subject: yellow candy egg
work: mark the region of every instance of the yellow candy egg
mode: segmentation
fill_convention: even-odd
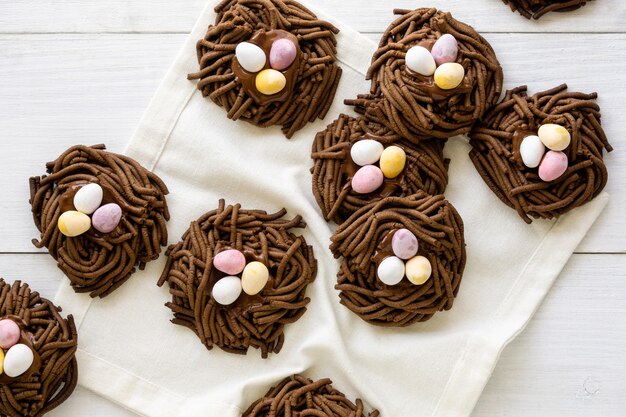
[[[444,63],[437,68],[434,74],[434,80],[436,85],[440,88],[444,90],[448,90],[453,89],[459,86],[462,82],[464,78],[465,74],[463,66],[457,63]]]
[[[262,291],[269,279],[269,272],[267,267],[263,263],[256,261],[247,264],[242,273],[241,284],[244,292],[249,295],[255,295]]]
[[[410,282],[416,285],[421,285],[425,283],[430,277],[432,273],[432,267],[430,261],[426,257],[418,255],[410,259],[406,264],[405,273],[407,277]]]
[[[389,146],[383,150],[380,159],[380,168],[386,178],[394,178],[398,176],[403,170],[405,166],[406,162],[406,155],[405,151],[401,148],[397,146]]]
[[[0,374],[2,374],[4,369],[3,367],[4,361],[4,357],[5,357],[4,353],[2,349],[0,349]]]
[[[551,150],[556,151],[561,151],[567,148],[571,141],[571,136],[567,129],[557,124],[544,124],[539,128],[538,133],[539,138],[544,145]]]
[[[89,216],[83,213],[76,211],[66,211],[60,215],[57,225],[61,233],[69,237],[75,237],[84,233],[90,229],[91,225],[91,220]]]
[[[280,72],[273,69],[265,69],[257,74],[255,81],[256,89],[261,93],[267,95],[272,95],[277,93],[281,91],[285,88],[286,83],[286,79],[284,75]]]

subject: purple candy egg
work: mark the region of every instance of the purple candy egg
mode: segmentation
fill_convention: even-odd
[[[289,67],[295,60],[297,53],[297,49],[295,44],[291,40],[283,38],[275,41],[271,46],[269,58],[271,68],[280,71]]]
[[[393,252],[397,257],[405,260],[413,257],[417,254],[418,248],[418,243],[417,239],[413,233],[405,228],[403,228],[396,231],[393,235],[391,244]]]
[[[450,34],[444,34],[436,41],[431,50],[431,54],[435,60],[437,65],[441,65],[447,63],[455,62],[457,58],[458,52],[458,44],[454,36]]]
[[[121,219],[122,213],[120,206],[114,203],[110,203],[102,206],[97,209],[92,216],[92,226],[101,233],[109,233],[117,227]]]

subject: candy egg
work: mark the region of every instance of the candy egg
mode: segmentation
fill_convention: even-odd
[[[398,258],[403,259],[409,259],[416,255],[418,248],[418,243],[417,239],[413,233],[406,228],[402,228],[394,232],[391,244],[393,252]]]
[[[222,305],[229,305],[236,301],[242,291],[241,281],[238,277],[232,276],[227,276],[222,278],[214,284],[212,291],[212,296],[214,300],[218,303]]]
[[[436,68],[435,60],[429,51],[425,48],[421,46],[412,46],[407,52],[405,56],[405,65],[412,71],[425,76],[431,76],[435,72]]]
[[[362,166],[374,164],[379,160],[384,148],[380,142],[370,139],[358,140],[353,144],[350,150],[350,155],[353,161],[358,165]]]
[[[538,136],[544,145],[551,150],[556,151],[561,151],[567,148],[571,141],[571,136],[567,129],[559,125],[553,124],[543,124],[538,130]]]
[[[257,45],[247,42],[242,42],[237,45],[235,52],[237,60],[243,69],[249,72],[256,72],[261,70],[265,66],[266,60],[265,52]]]
[[[243,290],[246,294],[253,295],[258,294],[264,288],[268,281],[269,277],[269,272],[267,267],[262,262],[254,261],[246,265],[243,271],[241,281]]]
[[[445,63],[448,63],[456,61],[458,53],[458,44],[454,36],[450,34],[444,34],[436,41],[431,50],[431,53],[437,65],[441,65]]]
[[[377,167],[373,165],[367,165],[362,167],[356,172],[351,181],[351,185],[354,191],[361,194],[367,194],[372,192],[379,188],[383,183],[384,179],[382,171]]]
[[[544,181],[549,182],[558,178],[568,169],[568,162],[567,155],[559,151],[548,151],[543,158],[539,167],[538,173],[540,178]]]
[[[460,85],[464,79],[465,73],[463,66],[457,63],[444,63],[436,69],[434,76],[434,80],[436,85],[440,88],[444,90],[454,89]]]
[[[4,356],[5,358],[4,352],[1,348],[0,350],[0,374],[4,373],[3,372]]]
[[[283,38],[277,40],[272,44],[269,57],[270,65],[272,68],[280,71],[285,69],[291,65],[295,59],[297,54],[297,49],[295,44],[291,40]]]
[[[416,285],[422,285],[428,280],[432,273],[432,267],[430,261],[426,257],[422,256],[415,256],[409,260],[406,264],[406,276],[410,282]]]
[[[220,271],[229,275],[234,275],[238,274],[243,271],[246,261],[244,254],[240,251],[235,249],[227,249],[216,254],[213,259],[213,263],[214,267]]]
[[[401,148],[397,146],[390,146],[385,148],[380,157],[380,168],[383,174],[387,178],[394,178],[398,176],[403,170],[405,166],[406,162],[406,155],[405,151]]]
[[[4,371],[8,377],[16,377],[21,375],[29,369],[34,360],[34,355],[31,349],[26,344],[16,344],[7,351],[4,360]]]
[[[115,229],[121,220],[122,212],[120,206],[114,203],[110,203],[102,206],[96,210],[92,216],[92,224],[95,229],[103,233],[109,233]]]
[[[20,337],[20,329],[18,325],[12,320],[8,319],[0,320],[0,348],[7,349],[14,345],[19,341]]]
[[[80,212],[71,210],[63,213],[59,217],[57,225],[61,233],[69,237],[75,237],[84,233],[90,229],[91,225],[91,220],[89,216]]]
[[[379,265],[377,269],[377,275],[380,281],[387,285],[396,285],[403,279],[405,271],[405,266],[403,261],[397,257],[393,256],[389,256],[384,259]]]
[[[533,168],[538,167],[544,155],[545,151],[545,147],[539,137],[534,135],[524,137],[520,145],[520,153],[523,163],[529,168]]]
[[[95,183],[90,183],[80,188],[76,193],[73,200],[74,207],[80,212],[86,214],[92,214],[100,205],[103,198],[103,190],[101,186]]]
[[[286,79],[284,75],[280,72],[273,69],[265,69],[257,74],[255,81],[255,85],[257,90],[261,93],[265,95],[272,95],[277,93],[283,90],[286,84]]]

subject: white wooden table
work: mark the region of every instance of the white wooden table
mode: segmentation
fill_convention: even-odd
[[[528,83],[534,92],[566,81],[576,91],[599,91],[605,129],[616,151],[608,156],[610,202],[606,211],[577,250],[544,303],[523,333],[505,350],[493,376],[475,410],[474,417],[505,416],[563,417],[582,416],[622,417],[626,412],[626,190],[622,183],[626,174],[626,134],[625,99],[626,87],[626,3],[621,0],[599,0],[579,11],[566,15],[553,15],[533,23],[513,14],[498,0],[453,0],[409,1],[315,0],[321,9],[332,10],[336,17],[376,40],[392,18],[391,9],[433,6],[452,11],[455,17],[474,26],[492,43],[504,68],[506,88]],[[62,276],[48,255],[35,249],[29,240],[38,235],[31,219],[28,201],[28,177],[43,172],[43,165],[71,145],[106,143],[110,150],[121,152],[157,86],[207,0],[55,0],[0,0],[0,234],[0,277],[25,280],[46,297],[53,297]],[[51,416],[124,417],[134,415],[81,388]]]

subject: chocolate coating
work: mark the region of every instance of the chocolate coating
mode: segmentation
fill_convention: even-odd
[[[179,242],[169,247],[166,253],[168,261],[158,283],[159,287],[168,282],[172,301],[166,304],[174,313],[173,323],[187,327],[195,332],[209,351],[216,345],[226,352],[246,354],[249,347],[259,348],[264,359],[270,352],[277,353],[281,350],[284,340],[284,326],[293,323],[303,315],[310,300],[305,294],[307,286],[315,279],[317,263],[311,246],[307,245],[303,237],[294,235],[289,229],[306,227],[305,223],[299,215],[289,220],[280,219],[287,213],[284,209],[272,214],[259,210],[242,210],[239,204],[226,206],[224,200],[220,200],[218,208],[207,213],[192,223]],[[269,271],[269,280],[261,292],[252,296],[242,293],[234,303],[229,305],[218,304],[211,296],[213,285],[225,275],[212,266],[214,255],[226,249],[236,249],[243,252],[247,262],[258,261],[266,265]]]
[[[512,11],[517,11],[523,16],[529,19],[538,19],[550,12],[565,12],[577,9],[585,5],[585,4],[591,0],[503,0],[504,3],[509,5]]]
[[[357,399],[355,404],[346,398],[344,394],[332,387],[330,379],[326,378],[314,381],[301,375],[293,375],[282,380],[278,385],[271,387],[265,395],[254,402],[243,412],[243,417],[305,416],[332,417],[366,417],[362,400]],[[379,417],[379,413],[376,409],[369,413],[369,417]]]
[[[197,51],[200,68],[198,72],[188,75],[189,79],[198,80],[198,89],[218,105],[225,108],[228,117],[234,120],[241,119],[261,127],[280,125],[286,137],[290,138],[294,133],[316,118],[324,118],[332,102],[342,72],[336,61],[336,40],[335,35],[339,31],[332,24],[318,19],[313,13],[294,0],[225,0],[216,7],[217,17],[214,25],[209,26],[207,33],[197,44]],[[245,41],[264,45],[278,31],[288,32],[300,50],[296,60],[283,74],[287,76],[287,85],[282,91],[271,96],[258,95],[250,77],[238,70],[235,61],[235,49],[238,44]],[[271,49],[264,47],[267,57]]]
[[[442,194],[448,182],[447,171],[448,162],[444,159],[442,151],[445,141],[433,139],[414,144],[404,139],[386,127],[370,121],[363,117],[355,118],[342,114],[324,130],[317,134],[312,147],[312,158],[315,164],[311,170],[313,193],[325,218],[340,224],[357,210],[370,203],[389,196],[400,196],[409,195],[421,190],[431,194]],[[386,147],[392,145],[399,146],[405,151],[407,158],[404,170],[398,177],[391,179],[386,178],[380,188],[369,194],[360,194],[353,191],[350,184],[351,179],[360,167],[351,160],[350,151],[352,145],[361,139],[375,139]]]
[[[56,160],[45,165],[48,175],[30,178],[30,200],[35,225],[41,233],[40,240],[33,239],[34,245],[39,248],[46,247],[57,262],[58,266],[70,280],[75,292],[89,292],[92,297],[104,297],[124,283],[138,267],[143,270],[146,263],[158,257],[162,246],[167,243],[166,221],[170,219],[165,197],[168,192],[167,188],[158,176],[144,168],[131,158],[106,151],[103,144],[90,147],[79,145],[68,149]],[[116,203],[121,207],[123,215],[118,225],[111,233],[102,233],[92,228],[81,236],[67,237],[60,232],[57,226],[59,216],[65,211],[74,210],[73,199],[79,188],[91,182],[99,183],[103,190],[103,204]]]
[[[448,13],[441,12],[434,8],[421,8],[414,10],[393,10],[399,17],[385,30],[365,78],[372,79],[370,93],[359,95],[355,100],[345,100],[346,104],[355,106],[357,111],[373,121],[383,124],[414,143],[427,138],[447,138],[468,132],[475,121],[497,101],[502,90],[503,72],[490,44],[470,26],[456,20]],[[465,78],[458,87],[445,91],[435,85],[433,77],[416,74],[406,68],[405,61],[406,52],[412,47],[418,45],[430,50],[434,43],[444,34],[452,34],[458,42],[458,55],[456,61],[465,68]]]
[[[10,318],[19,324],[22,339],[17,343],[24,343],[33,350],[35,360],[29,369],[22,375],[12,378],[3,373],[0,377],[0,386],[2,390],[0,401],[0,415],[15,417],[41,417],[64,402],[72,393],[77,384],[78,372],[75,354],[77,347],[77,331],[71,314],[65,320],[60,314],[61,309],[48,300],[41,297],[37,292],[31,291],[27,284],[16,281],[11,285],[0,278],[0,319]]]
[[[268,31],[260,30],[253,35],[249,42],[258,46],[265,52],[266,58],[266,63],[262,70],[271,68],[269,58],[269,53],[273,42],[280,39],[287,39],[293,42],[297,51],[295,60],[287,69],[280,71],[286,77],[286,84],[284,90],[272,95],[266,95],[259,92],[256,88],[256,74],[245,70],[239,63],[236,57],[232,59],[232,70],[236,76],[246,94],[253,98],[256,103],[262,105],[274,102],[282,102],[287,100],[291,95],[296,82],[301,58],[301,52],[298,44],[298,40],[294,35],[282,30],[276,30]]]
[[[567,84],[529,96],[525,85],[508,91],[502,102],[489,111],[480,122],[475,125],[469,136],[472,147],[469,157],[485,182],[501,201],[515,209],[525,222],[531,223],[533,218],[554,219],[595,198],[606,185],[608,174],[603,158],[603,150],[612,151],[611,146],[601,126],[600,108],[595,101],[597,93],[587,94],[567,91]],[[527,168],[522,161],[519,149],[523,138],[529,135],[536,135],[539,127],[547,122],[564,126],[570,133],[572,139],[570,145],[563,151],[568,157],[569,167],[562,176],[552,182],[545,182],[538,177],[538,168]]]
[[[430,196],[422,191],[408,197],[391,197],[369,204],[356,212],[338,228],[331,238],[330,248],[336,258],[343,257],[335,288],[339,290],[341,303],[369,324],[386,327],[401,327],[428,320],[439,311],[450,309],[459,290],[466,259],[463,222],[456,210],[442,195]],[[392,234],[400,228],[407,228],[417,237],[419,244],[418,254],[427,258],[432,266],[432,275],[423,285],[414,285],[405,278],[396,285],[388,286],[377,278],[377,267],[383,259],[393,254],[391,247]]]

